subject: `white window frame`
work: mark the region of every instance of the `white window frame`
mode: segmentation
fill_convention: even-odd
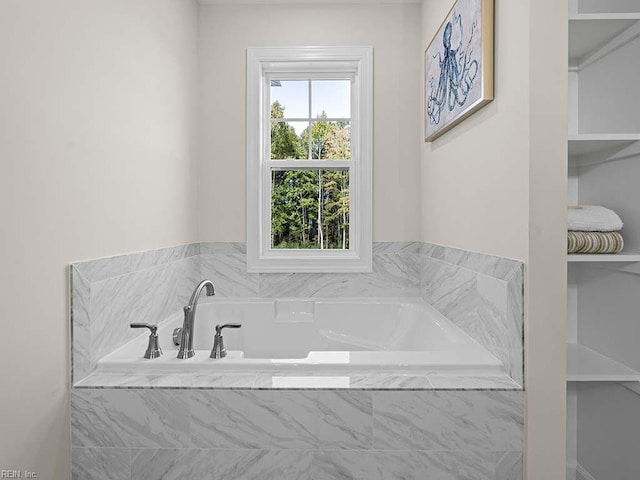
[[[372,272],[372,180],[373,156],[373,47],[340,46],[336,47],[256,47],[247,49],[247,164],[247,271],[252,272]],[[338,75],[352,78],[351,111],[351,143],[352,157],[348,164],[350,169],[349,187],[350,201],[349,249],[275,249],[271,247],[271,170],[274,166],[270,156],[270,104],[269,81],[275,75],[282,79],[334,77]],[[308,160],[280,162],[285,167],[318,169],[345,166],[348,161]]]

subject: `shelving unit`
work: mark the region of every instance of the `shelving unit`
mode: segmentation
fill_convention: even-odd
[[[568,167],[568,204],[603,205],[619,213],[624,223],[625,251],[614,255],[567,255],[568,281],[567,292],[567,480],[640,479],[640,464],[635,461],[640,441],[640,393],[640,271],[640,127],[640,88],[640,15],[640,3],[636,0],[569,0],[568,69],[569,82]]]
[[[608,156],[627,147],[640,140],[640,134],[577,134],[568,136],[569,157],[595,154],[599,154],[603,157]]]
[[[567,346],[567,380],[573,382],[640,382],[640,372],[636,370],[580,344],[570,343]]]
[[[601,48],[634,24],[640,17],[638,14],[577,14],[569,16],[569,59],[570,63],[585,57]]]
[[[611,263],[640,262],[640,253],[621,252],[617,254],[571,254],[567,255],[567,261],[570,263],[601,263],[606,262]]]

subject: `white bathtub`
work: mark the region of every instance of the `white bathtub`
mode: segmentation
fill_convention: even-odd
[[[195,357],[186,360],[176,359],[178,348],[172,341],[173,329],[182,326],[182,314],[162,322],[158,331],[164,356],[150,361],[143,358],[149,333],[141,335],[98,362],[98,372],[219,372],[312,372],[333,371],[449,373],[487,375],[504,373],[503,364],[479,344],[426,303],[413,299],[232,299],[203,297],[197,309],[194,339]],[[242,329],[225,329],[223,337],[229,355],[223,359],[211,359],[215,324],[242,323]]]

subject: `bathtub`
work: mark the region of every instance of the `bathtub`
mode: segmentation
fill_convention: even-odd
[[[448,373],[482,375],[503,374],[505,369],[500,361],[427,303],[414,299],[242,299],[203,297],[197,309],[194,333],[195,357],[185,360],[175,358],[179,349],[172,341],[173,330],[182,326],[183,316],[179,314],[160,323],[158,332],[164,356],[150,360],[142,358],[147,345],[148,333],[139,336],[97,362],[96,372],[115,372],[145,373],[182,372],[321,372],[328,371]],[[241,329],[225,329],[223,333],[228,355],[222,359],[210,359],[216,324],[241,323]]]

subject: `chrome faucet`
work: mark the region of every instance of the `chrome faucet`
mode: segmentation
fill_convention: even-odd
[[[195,354],[193,347],[193,333],[196,310],[199,298],[203,289],[206,288],[206,296],[213,296],[215,292],[213,284],[210,280],[203,280],[195,289],[191,297],[188,305],[184,307],[184,319],[181,334],[180,347],[177,358],[182,359],[187,359],[193,357]]]

